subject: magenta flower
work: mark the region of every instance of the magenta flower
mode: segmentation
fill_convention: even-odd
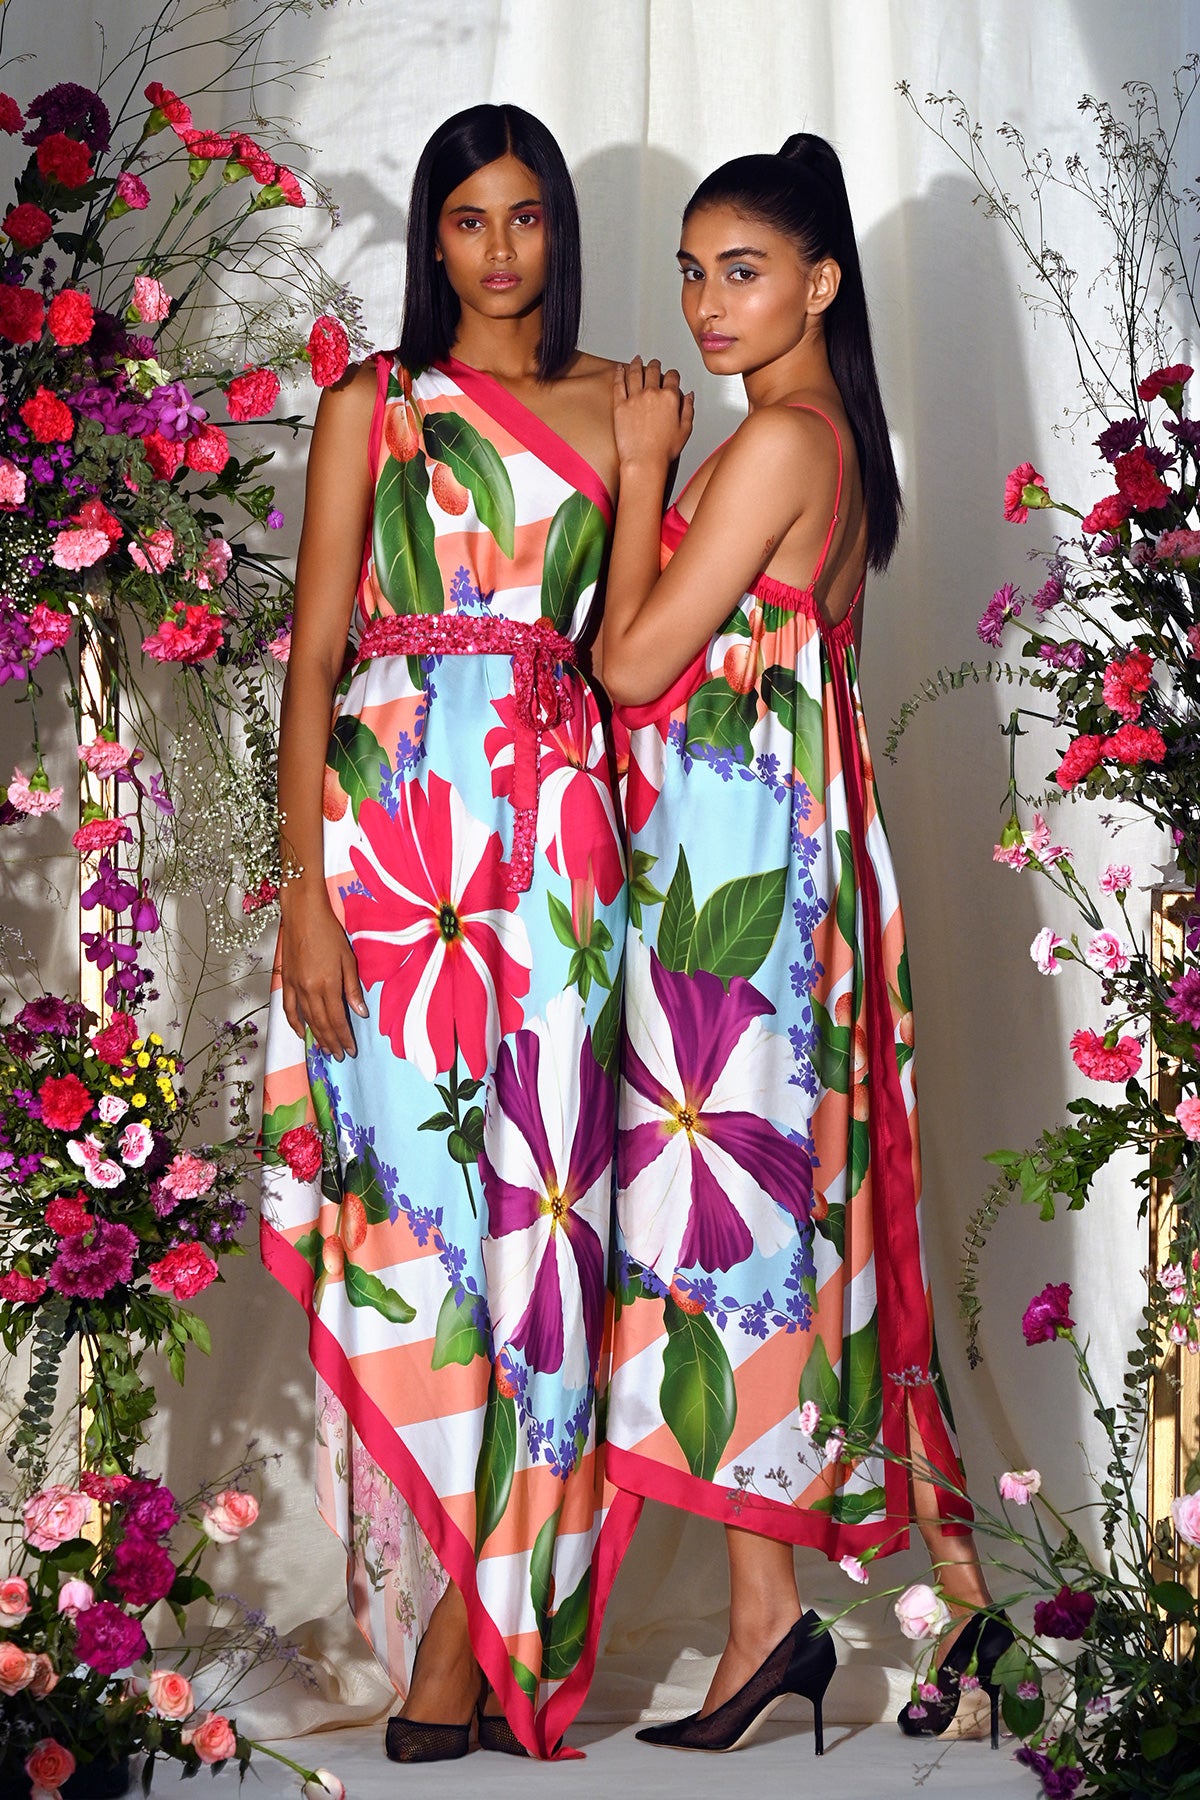
[[[632,999],[619,1139],[621,1228],[631,1257],[669,1282],[678,1271],[698,1267],[710,1272],[731,1269],[757,1249],[769,1256],[791,1242],[808,1226],[813,1206],[810,1156],[766,1118],[785,1041],[770,1033],[760,1021],[775,1008],[747,980],[735,976],[728,985],[706,970],[687,975],[669,971],[650,953],[649,980],[631,978],[627,992]],[[631,957],[648,955],[634,945]]]
[[[126,1604],[137,1607],[149,1606],[164,1598],[174,1583],[176,1573],[175,1564],[167,1551],[151,1539],[136,1532],[128,1532],[115,1551],[111,1576],[112,1583]]]
[[[1200,1031],[1200,968],[1188,968],[1172,982],[1166,1005],[1173,1018]]]
[[[994,593],[978,623],[977,634],[983,642],[993,648],[998,647],[1002,640],[1004,627],[1007,621],[1018,616],[1022,612],[1023,601],[1014,583],[1005,583]]]
[[[1093,1594],[1072,1590],[1064,1584],[1052,1599],[1036,1603],[1034,1611],[1034,1630],[1036,1635],[1072,1640],[1082,1639],[1091,1621],[1096,1603]]]
[[[1073,1764],[1060,1766],[1054,1763],[1048,1755],[1023,1744],[1015,1753],[1015,1760],[1030,1768],[1040,1780],[1045,1800],[1072,1800],[1083,1778],[1084,1770]]]
[[[111,1675],[130,1667],[149,1652],[149,1646],[141,1624],[111,1602],[100,1599],[81,1613],[77,1621],[75,1650],[79,1660],[103,1675]]]
[[[127,1532],[136,1532],[147,1538],[159,1538],[165,1536],[179,1520],[178,1507],[172,1492],[159,1482],[140,1479],[131,1483],[123,1495],[124,1517]]]
[[[1069,1283],[1047,1285],[1028,1305],[1022,1319],[1022,1329],[1028,1346],[1052,1340],[1073,1328],[1074,1322],[1067,1311],[1071,1300],[1071,1289]]]
[[[123,1223],[96,1219],[87,1230],[71,1234],[60,1240],[57,1255],[48,1272],[50,1282],[59,1293],[73,1297],[98,1299],[108,1293],[112,1287],[130,1281],[138,1245],[136,1234]]]

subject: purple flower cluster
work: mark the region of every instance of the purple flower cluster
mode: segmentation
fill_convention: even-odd
[[[169,441],[185,441],[196,435],[207,418],[207,411],[197,403],[183,382],[157,385],[148,396],[139,396],[127,413],[124,429],[129,434],[144,436],[156,431]]]
[[[69,1297],[100,1299],[115,1286],[130,1281],[139,1238],[127,1225],[96,1218],[87,1230],[69,1234],[60,1240],[57,1256],[47,1272],[50,1283],[58,1292]]]
[[[71,1036],[88,1013],[88,1009],[79,1002],[65,1000],[57,996],[48,995],[27,1003],[16,1016],[14,1024],[30,1033],[43,1033],[60,1037]]]
[[[1187,969],[1172,982],[1167,1002],[1167,1008],[1176,1020],[1200,1031],[1200,968]]]
[[[1083,667],[1086,659],[1083,646],[1077,642],[1057,645],[1045,643],[1039,644],[1038,655],[1052,667],[1077,671]]]

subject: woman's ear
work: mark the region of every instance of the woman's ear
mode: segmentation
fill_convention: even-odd
[[[807,309],[810,313],[821,314],[829,308],[838,293],[841,277],[840,265],[832,258],[824,258],[811,268],[809,277],[810,295]]]

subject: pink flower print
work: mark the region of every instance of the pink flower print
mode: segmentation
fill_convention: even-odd
[[[379,1027],[397,1055],[408,1059],[430,1081],[453,1066],[458,1047],[472,1076],[481,1077],[494,1059],[498,1042],[522,1025],[521,1001],[530,987],[532,955],[524,923],[514,914],[518,896],[507,887],[500,834],[469,814],[456,788],[432,772],[426,782],[405,782],[395,818],[376,802],[364,801],[358,817],[364,843],[350,848],[351,863],[367,892],[346,895],[345,919],[365,988],[380,986]]]
[[[602,722],[593,704],[576,704],[571,715],[542,733],[539,765],[541,784],[538,795],[537,843],[556,872],[572,880],[584,877],[590,868],[601,903],[608,904],[619,894],[625,879],[622,839],[609,780]],[[493,794],[513,798],[515,700],[509,696],[492,703],[503,724],[486,733],[485,750],[491,765]]]
[[[631,833],[641,832],[658,801],[664,779],[668,725],[668,717],[664,712],[647,724],[631,723],[619,709],[613,717],[613,735],[626,824]]]
[[[563,1386],[577,1391],[591,1385],[600,1351],[604,1315],[606,1222],[610,1200],[615,1104],[612,1084],[594,1056],[577,994],[565,993],[550,1001],[546,1015],[501,1044],[487,1100],[480,1178],[488,1204],[488,1225],[482,1248],[495,1347],[517,1350],[530,1369],[545,1374],[561,1373]]]
[[[746,1259],[755,1247],[768,1256],[790,1243],[809,1223],[813,1207],[811,1163],[806,1152],[769,1122],[765,1115],[783,1077],[778,1065],[788,1045],[765,1029],[761,1016],[775,1012],[770,1002],[745,979],[735,976],[728,985],[706,970],[687,975],[669,971],[634,940],[630,960],[649,964],[631,971],[627,999],[630,1011],[618,1149],[621,1176],[620,1219],[630,1256],[668,1281],[681,1269],[727,1270]]]
[[[149,1127],[140,1122],[129,1122],[121,1133],[118,1145],[119,1153],[123,1161],[128,1167],[139,1168],[146,1162],[154,1146],[154,1137]]]
[[[105,1155],[105,1147],[94,1134],[90,1133],[83,1138],[68,1141],[66,1148],[70,1159],[83,1170],[85,1179],[89,1185],[103,1189],[110,1189],[120,1185],[124,1178],[124,1171],[113,1161]]]

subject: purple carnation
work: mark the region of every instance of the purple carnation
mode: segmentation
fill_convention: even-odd
[[[130,1667],[149,1652],[149,1646],[141,1624],[112,1602],[101,1599],[79,1614],[76,1629],[76,1654],[80,1660],[102,1675],[111,1675]]]
[[[1200,453],[1200,420],[1184,418],[1182,419],[1165,421],[1165,429],[1195,453]]]
[[[48,1271],[49,1282],[58,1292],[66,1296],[95,1299],[102,1298],[114,1286],[129,1282],[139,1242],[135,1233],[123,1223],[96,1219],[87,1230],[69,1234],[60,1240],[57,1257]]]
[[[114,1556],[111,1581],[126,1604],[138,1607],[150,1606],[165,1597],[174,1583],[176,1572],[175,1564],[169,1553],[151,1538],[127,1531]]]
[[[1047,1285],[1029,1304],[1022,1318],[1022,1327],[1027,1345],[1031,1346],[1056,1339],[1060,1332],[1072,1329],[1075,1324],[1067,1312],[1072,1298],[1070,1284],[1063,1283]]]
[[[1057,1766],[1042,1752],[1024,1744],[1015,1754],[1015,1760],[1030,1768],[1040,1780],[1046,1800],[1072,1800],[1083,1777],[1083,1770],[1076,1765]]]
[[[177,1504],[171,1491],[161,1483],[142,1480],[138,1480],[127,1490],[123,1500],[126,1531],[151,1539],[162,1538],[176,1525],[179,1516]]]
[[[73,1033],[86,1008],[77,1002],[68,1002],[57,996],[50,995],[28,1002],[16,1016],[15,1024],[35,1033],[47,1033],[62,1037]]]
[[[1143,422],[1136,418],[1127,418],[1110,424],[1094,442],[1107,461],[1114,462],[1118,456],[1130,450],[1141,436],[1144,428]]]
[[[1091,1621],[1096,1605],[1094,1596],[1087,1592],[1076,1592],[1064,1584],[1052,1599],[1036,1603],[1034,1611],[1034,1630],[1036,1635],[1071,1640],[1082,1638]]]
[[[25,132],[23,142],[36,147],[49,136],[62,132],[80,137],[95,154],[102,154],[110,147],[111,123],[108,108],[97,93],[74,82],[62,82],[38,96],[25,108],[28,117],[40,121],[34,128]]]
[[[1200,969],[1187,969],[1172,982],[1167,1007],[1174,1018],[1181,1023],[1200,1031]]]

